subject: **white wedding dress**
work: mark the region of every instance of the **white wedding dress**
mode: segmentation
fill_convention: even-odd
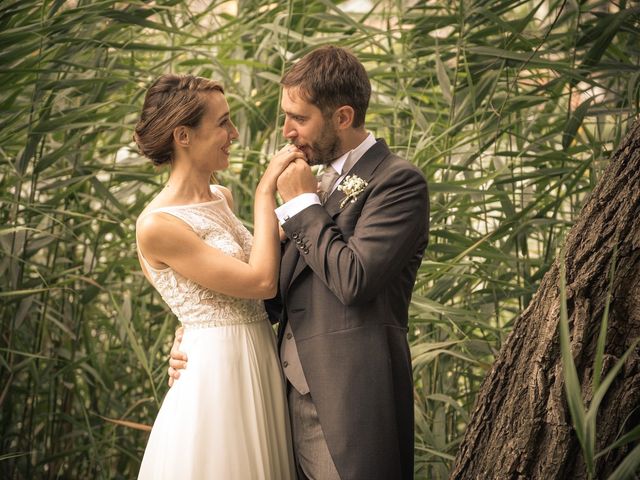
[[[166,395],[150,434],[138,478],[146,480],[175,479],[268,480],[286,480],[295,478],[284,383],[278,360],[275,336],[261,301],[230,297],[207,289],[169,269],[155,269],[140,255],[153,284],[185,328],[180,349],[188,354],[188,365]],[[230,210],[222,193],[213,186],[211,191],[218,199],[205,203],[159,208],[148,213],[163,212],[175,216],[191,227],[206,243],[244,261],[248,261],[252,240],[251,235]]]

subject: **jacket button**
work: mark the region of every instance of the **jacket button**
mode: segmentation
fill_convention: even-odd
[[[306,254],[310,253],[309,252],[309,249],[308,248],[304,248],[303,252]]]
[[[291,339],[292,337],[292,333],[287,333],[286,337],[287,339]]]
[[[294,233],[292,236],[293,239],[298,239],[299,237],[298,233]]]
[[[288,361],[285,360],[283,363],[283,367],[286,368],[288,367]]]

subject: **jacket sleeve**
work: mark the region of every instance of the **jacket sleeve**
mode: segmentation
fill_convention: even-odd
[[[265,309],[271,324],[275,324],[280,322],[282,314],[283,307],[280,295],[280,292],[278,292],[275,297],[264,301]]]
[[[279,278],[277,282],[278,288],[276,294],[273,298],[264,300],[264,305],[269,319],[272,325],[278,323],[282,320],[283,306],[280,287],[280,283]],[[282,257],[284,250],[285,243],[283,241],[280,246],[280,256]]]
[[[429,204],[426,181],[418,170],[409,166],[404,166],[371,181],[368,193],[351,237],[345,241],[341,231],[329,214],[320,205],[312,205],[285,222],[283,227],[288,237],[301,239],[300,253],[313,271],[344,305],[349,305],[367,301],[374,297],[386,283],[404,268],[427,238]]]

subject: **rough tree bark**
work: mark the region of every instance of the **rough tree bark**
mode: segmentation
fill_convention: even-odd
[[[481,387],[471,419],[457,456],[451,478],[457,480],[522,479],[559,480],[588,478],[578,440],[573,429],[564,391],[558,328],[560,305],[559,264],[557,259],[544,277],[534,299],[517,320],[492,369]],[[566,240],[567,303],[571,334],[571,346],[585,401],[590,401],[593,360],[608,289],[608,272],[616,245],[618,256],[611,301],[602,378],[640,334],[640,120],[632,128],[612,158],[595,189],[587,199],[582,211]],[[611,386],[600,408],[597,421],[597,452],[640,423],[640,348],[635,348]],[[597,461],[595,478],[605,480],[632,448],[628,446],[614,451]]]

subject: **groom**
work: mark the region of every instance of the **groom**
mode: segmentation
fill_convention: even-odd
[[[383,139],[376,140],[363,126],[371,90],[367,73],[358,59],[345,49],[328,46],[309,52],[281,78],[285,137],[305,154],[308,163],[301,161],[291,164],[278,181],[278,190],[285,203],[275,211],[287,238],[281,263],[279,298],[266,303],[271,319],[280,322],[278,340],[282,367],[286,376],[295,455],[299,479],[396,480],[413,478],[413,388],[410,354],[407,340],[409,300],[427,242],[429,209],[426,180],[418,169],[391,152]],[[320,186],[308,165],[324,164]]]

